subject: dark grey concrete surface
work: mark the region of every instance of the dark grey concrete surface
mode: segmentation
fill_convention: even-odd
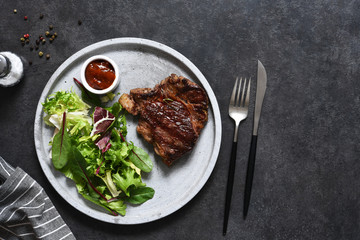
[[[359,160],[360,84],[359,58],[360,52],[360,1],[289,1],[285,0],[269,1],[228,1],[210,0],[200,1],[129,1],[50,1],[40,0],[36,1],[2,0],[0,10],[0,51],[8,50],[19,54],[32,62],[22,82],[14,87],[0,90],[0,155],[14,166],[20,166],[43,186],[64,219],[78,239],[360,239],[360,164]],[[116,37],[139,37],[158,41],[175,49],[191,60],[207,78],[216,95],[221,108],[223,133],[221,149],[216,166],[208,182],[195,198],[172,215],[151,223],[132,226],[123,226],[108,224],[92,219],[72,208],[53,189],[40,168],[34,147],[33,128],[36,106],[43,88],[54,71],[75,52],[95,42]],[[252,97],[248,119],[241,125],[234,190],[227,237],[222,237],[222,221],[224,209],[225,190],[234,124],[228,116],[227,104],[234,80],[237,75],[256,78],[256,62],[258,58],[262,61],[267,70],[268,84],[259,131],[256,168],[250,209],[247,220],[242,220],[242,206],[246,167],[252,128],[254,97]],[[43,33],[49,24],[53,24],[59,36],[52,44],[48,43],[41,48],[52,55],[49,60],[37,57],[36,52],[31,52],[28,45],[21,46],[19,39],[25,33],[37,35]],[[255,86],[250,93],[255,97]],[[44,14],[44,18],[39,20],[39,14]],[[29,20],[22,20],[26,14]]]

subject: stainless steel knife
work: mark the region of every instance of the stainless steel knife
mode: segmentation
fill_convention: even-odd
[[[267,80],[267,76],[266,71],[262,63],[258,60],[257,83],[256,95],[255,106],[254,116],[253,131],[251,142],[250,150],[247,169],[246,180],[245,186],[244,201],[243,218],[245,219],[247,215],[249,206],[252,186],[254,172],[257,141],[258,131],[258,127],[263,101],[265,95]]]

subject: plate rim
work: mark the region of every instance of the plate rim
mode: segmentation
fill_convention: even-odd
[[[176,50],[161,43],[152,40],[141,38],[125,37],[123,38],[114,38],[101,41],[92,44],[79,50],[64,61],[51,76],[44,88],[40,96],[35,114],[34,129],[34,138],[37,157],[43,172],[45,176],[57,193],[70,205],[86,215],[98,220],[109,223],[124,225],[142,224],[158,220],[172,214],[180,209],[192,200],[201,190],[207,182],[211,175],[215,167],[220,149],[222,134],[221,116],[219,106],[215,95],[210,85],[205,77],[195,65],[187,58]],[[53,177],[47,175],[45,168],[45,162],[41,160],[42,157],[40,153],[42,146],[41,142],[37,136],[42,135],[43,128],[41,126],[42,103],[49,96],[45,94],[49,91],[60,75],[73,62],[84,54],[92,50],[107,46],[112,44],[136,44],[150,47],[170,55],[184,64],[198,79],[207,93],[210,101],[214,119],[214,146],[208,166],[205,170],[203,175],[199,182],[190,195],[183,200],[181,205],[171,210],[156,216],[151,216],[142,221],[134,221],[130,222],[118,221],[110,221],[97,217],[86,211],[86,209],[75,207],[74,204],[67,199],[60,193],[61,187]]]

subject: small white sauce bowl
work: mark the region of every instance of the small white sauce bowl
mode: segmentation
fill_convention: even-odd
[[[100,95],[102,94],[106,94],[112,91],[118,86],[120,81],[119,78],[119,69],[117,65],[113,60],[106,56],[101,55],[97,55],[92,57],[91,57],[84,62],[81,69],[81,81],[84,86],[89,92]],[[115,78],[112,84],[108,88],[100,90],[92,88],[87,82],[86,79],[85,74],[86,68],[89,64],[91,62],[96,60],[103,60],[107,61],[113,66],[115,74]]]

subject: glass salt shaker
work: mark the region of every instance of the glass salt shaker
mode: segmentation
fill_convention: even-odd
[[[17,55],[13,53],[9,52],[0,52],[0,87],[10,87],[15,85],[20,82],[23,76],[24,72],[24,64],[20,57]]]

